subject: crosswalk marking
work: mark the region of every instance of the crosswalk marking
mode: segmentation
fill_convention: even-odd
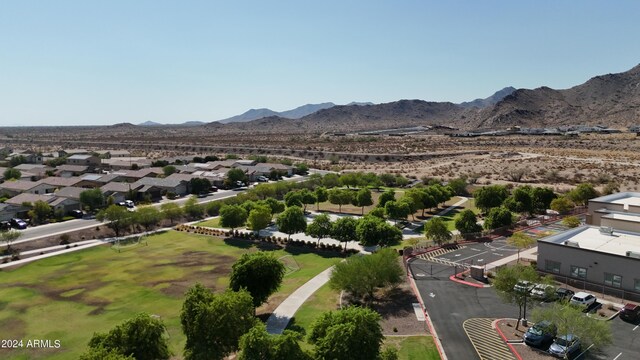
[[[417,256],[420,258],[429,261],[446,265],[453,266],[457,266],[467,268],[469,268],[469,265],[460,263],[446,259],[440,258],[438,257],[445,254],[464,248],[464,246],[458,246],[456,247],[446,248],[442,248]]]
[[[463,322],[463,328],[479,356],[481,360],[515,360],[515,358],[507,346],[492,326],[493,319],[483,318],[470,318]]]

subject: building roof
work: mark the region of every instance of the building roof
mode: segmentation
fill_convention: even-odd
[[[596,198],[589,200],[592,202],[596,202],[618,204],[637,206],[640,206],[640,192],[620,192]]]
[[[27,171],[43,169],[42,170],[52,169],[46,165],[40,164],[21,164],[14,167],[14,168],[22,171],[26,170]]]
[[[76,187],[70,186],[72,187],[66,187],[62,188],[56,192],[55,193],[56,196],[61,197],[73,199],[80,199],[80,194],[84,191],[89,190],[84,188]]]
[[[29,190],[39,185],[39,182],[26,181],[22,180],[17,180],[15,181],[8,181],[1,184],[0,183],[0,188],[4,189],[20,191],[24,191]]]
[[[70,155],[77,154],[87,154],[88,152],[87,150],[83,149],[66,149],[61,151],[65,152],[65,153]]]
[[[96,151],[96,153],[101,154],[106,154],[108,153],[112,155],[130,155],[130,152],[126,150],[98,150],[100,151]]]
[[[601,230],[601,228],[590,226],[582,226],[562,233],[538,240],[539,242],[550,243],[565,246],[573,247],[621,256],[627,256],[627,251],[631,251],[640,254],[640,233],[636,233],[624,231],[614,230],[610,233]]]
[[[56,169],[58,171],[62,171],[79,172],[83,172],[88,170],[88,166],[82,165],[71,165],[65,164],[63,165],[57,166]]]
[[[141,185],[145,185],[154,186],[162,188],[174,188],[180,185],[182,183],[187,181],[179,179],[161,178],[143,178],[132,184],[137,186]]]
[[[76,154],[68,157],[69,160],[86,160],[96,156],[89,154]]]
[[[130,190],[135,190],[140,187],[138,186],[134,186],[134,184],[119,182],[110,182],[100,188],[103,193],[108,191],[113,192],[127,193]]]
[[[56,199],[56,197],[52,195],[44,195],[25,193],[21,193],[11,198],[6,200],[5,203],[17,205],[20,205],[24,203],[34,203],[38,201],[43,201],[47,203],[50,203]]]
[[[48,177],[39,181],[39,183],[48,184],[48,185],[65,187],[72,186],[82,181],[82,178],[78,177],[70,177],[66,178],[60,177]]]

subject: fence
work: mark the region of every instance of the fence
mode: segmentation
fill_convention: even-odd
[[[601,283],[595,283],[580,279],[574,278],[564,275],[555,274],[540,270],[537,271],[540,273],[552,276],[555,280],[573,287],[598,294],[602,294],[601,298],[606,299],[607,296],[635,302],[640,302],[640,293],[634,291],[611,287]]]

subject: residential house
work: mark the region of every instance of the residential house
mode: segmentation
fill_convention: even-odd
[[[116,182],[111,182],[104,185],[100,188],[103,194],[106,198],[112,197],[115,203],[122,202],[126,200],[131,192],[135,192],[140,189],[143,185],[135,185],[130,183]]]
[[[23,193],[5,201],[6,204],[23,207],[23,212],[25,212],[25,204],[33,204],[38,201],[42,201],[50,205],[54,212],[62,210],[65,215],[72,210],[79,210],[81,209],[79,200],[76,200],[68,198],[59,197],[52,194],[44,195]]]
[[[55,175],[59,177],[67,178],[69,177],[80,176],[88,172],[89,172],[89,166],[83,165],[74,165],[64,164],[56,167],[55,171]]]
[[[72,155],[67,158],[67,165],[78,165],[87,166],[90,168],[95,168],[99,167],[101,163],[101,159],[94,155],[86,154],[75,154],[77,155]]]
[[[150,195],[152,199],[157,199],[168,192],[170,192],[180,196],[184,196],[190,192],[188,186],[189,182],[181,179],[157,178],[151,178],[145,177],[133,183],[134,186],[143,185],[138,190],[141,196]]]
[[[37,194],[41,194],[52,193],[55,189],[49,185],[31,181],[18,180],[16,181],[7,181],[1,184],[0,185],[0,196],[6,196],[10,197],[15,196],[22,193]]]
[[[29,209],[21,205],[17,205],[4,203],[0,203],[0,221],[8,221],[12,218],[18,218],[24,215]]]
[[[106,159],[117,158],[130,157],[131,155],[129,151],[125,150],[100,150],[95,152],[101,156],[101,158]]]

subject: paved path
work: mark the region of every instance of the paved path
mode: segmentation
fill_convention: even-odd
[[[267,331],[272,334],[281,334],[284,330],[299,308],[312,294],[329,281],[333,267],[330,267],[310,280],[295,291],[281,303],[267,320]],[[449,212],[468,201],[468,198],[462,198],[461,200],[437,214],[436,216],[441,216]]]
[[[285,299],[273,312],[267,321],[267,331],[271,334],[280,334],[282,333],[301,305],[322,286],[329,281],[333,266],[332,266],[319,274],[304,284]]]

